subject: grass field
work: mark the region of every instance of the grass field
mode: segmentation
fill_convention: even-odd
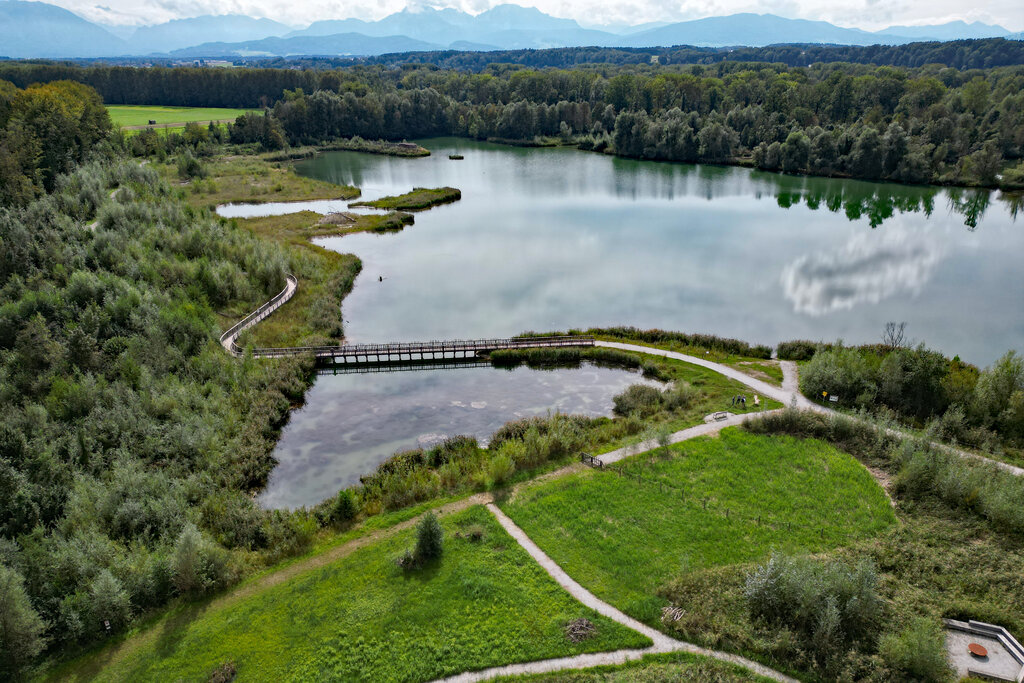
[[[502,677],[495,679],[496,683],[653,683],[663,681],[685,681],[689,683],[744,683],[748,682],[767,683],[772,680],[755,674],[749,670],[736,665],[684,652],[648,655],[641,659],[627,664],[596,667],[589,669],[512,677]]]
[[[233,119],[249,110],[243,109],[221,108],[202,108],[136,105],[110,105],[107,109],[114,124],[120,126],[146,126],[150,120],[155,120],[160,125],[177,123],[182,124],[190,122]]]
[[[594,613],[571,598],[505,533],[484,508],[476,506],[445,520],[445,554],[437,564],[407,573],[397,567],[393,560],[413,542],[411,529],[368,546],[332,564],[268,588],[221,609],[196,608],[153,625],[157,637],[126,643],[116,658],[104,650],[53,673],[55,677],[74,680],[149,681],[182,680],[205,681],[216,667],[231,660],[238,669],[238,681],[265,680],[424,681],[458,672],[513,662],[648,645],[648,639]],[[585,616],[598,626],[597,635],[576,645],[563,634],[564,624]],[[478,541],[455,537],[455,532],[481,526],[485,535]]]
[[[401,195],[384,197],[377,200],[355,202],[349,206],[362,206],[375,208],[408,211],[415,211],[428,209],[438,205],[454,202],[461,198],[461,190],[449,187],[440,188],[415,188],[410,192]]]
[[[681,572],[762,559],[772,550],[816,552],[883,531],[896,521],[884,492],[855,459],[822,442],[781,437],[758,437],[731,427],[716,438],[700,438],[674,445],[666,456],[656,450],[622,461],[630,476],[619,476],[615,472],[590,470],[577,477],[559,478],[524,488],[502,506],[512,519],[575,579],[602,598],[645,622],[657,625],[664,599],[655,594],[664,581]]]

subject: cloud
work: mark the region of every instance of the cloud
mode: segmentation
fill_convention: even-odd
[[[943,257],[942,249],[925,235],[898,229],[888,229],[883,232],[859,233],[838,250],[801,256],[783,269],[781,281],[785,297],[791,301],[796,312],[814,316],[819,316],[865,304],[874,304],[898,294],[915,293],[930,279],[935,267]]]

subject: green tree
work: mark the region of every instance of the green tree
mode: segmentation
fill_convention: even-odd
[[[807,167],[810,153],[810,142],[806,134],[802,131],[795,131],[788,136],[781,149],[781,166],[784,171],[789,172],[795,172],[803,170]]]
[[[102,569],[93,581],[90,590],[92,615],[97,627],[105,628],[105,622],[109,623],[112,630],[117,630],[128,624],[131,618],[131,607],[129,595],[120,582],[108,569]]]
[[[33,608],[24,589],[22,576],[12,568],[0,564],[0,678],[11,679],[19,676],[41,651],[45,645],[44,636],[45,624]]]
[[[443,554],[443,531],[438,519],[434,513],[428,511],[416,526],[416,544],[414,552],[414,556],[417,562],[423,563],[438,559]]]

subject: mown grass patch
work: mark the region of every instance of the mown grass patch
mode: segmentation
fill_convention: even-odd
[[[110,105],[106,107],[113,123],[119,126],[142,126],[149,125],[149,121],[156,121],[155,125],[174,124],[182,124],[192,122],[220,121],[234,119],[250,110],[230,108],[208,108],[141,105]]]
[[[437,562],[416,571],[402,571],[394,559],[414,541],[411,529],[364,548],[332,564],[262,590],[224,609],[197,610],[156,625],[160,636],[135,647],[127,647],[120,658],[106,658],[103,650],[59,672],[63,677],[78,680],[204,680],[223,662],[234,661],[240,680],[427,680],[459,672],[514,662],[647,645],[648,639],[596,614],[571,598],[506,534],[483,507],[473,507],[446,520],[444,554]],[[563,634],[563,625],[579,617],[586,617],[598,626],[595,637],[573,645]],[[483,539],[475,540],[462,533],[475,526],[483,529]]]
[[[855,459],[822,442],[780,437],[759,437],[734,429],[725,429],[719,438],[699,438],[623,460],[626,477],[609,470],[594,470],[524,488],[501,506],[527,534],[574,578],[602,598],[647,623],[658,624],[664,600],[655,593],[665,580],[681,572],[763,559],[771,550],[816,552],[883,531],[896,521],[884,492]]]
[[[349,205],[354,207],[361,206],[375,208],[408,211],[415,211],[428,209],[435,206],[456,201],[461,198],[461,191],[455,188],[447,187],[440,188],[415,188],[410,192],[401,195],[384,197],[376,200],[355,202]]]
[[[652,683],[656,681],[686,681],[690,683],[743,683],[747,682],[766,683],[774,679],[766,678],[738,665],[684,652],[648,655],[639,660],[619,665],[600,666],[581,670],[496,678],[496,683]]]

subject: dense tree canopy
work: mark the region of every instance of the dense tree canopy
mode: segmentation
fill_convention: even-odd
[[[57,81],[20,90],[9,82],[0,81],[0,204],[24,204],[44,190],[52,190],[57,177],[82,160],[95,143],[106,137],[110,130],[109,116],[95,90],[74,81]]]

